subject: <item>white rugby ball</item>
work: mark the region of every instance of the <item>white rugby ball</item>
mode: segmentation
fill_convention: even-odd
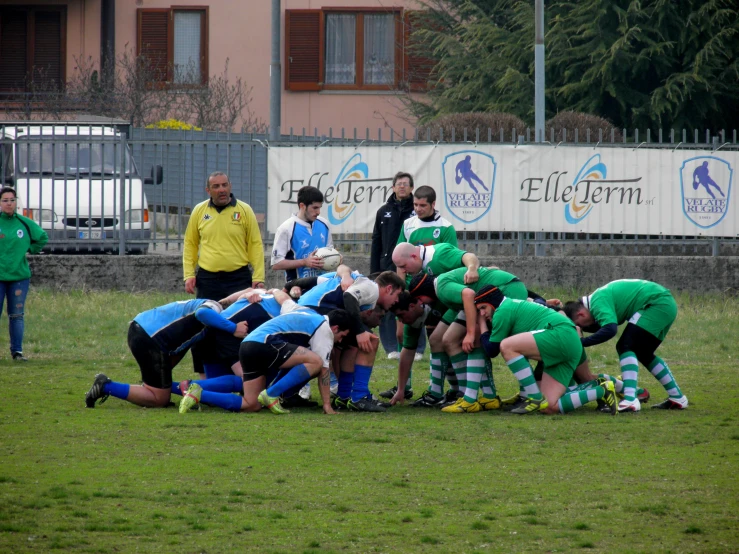
[[[323,270],[328,271],[335,271],[342,262],[343,257],[337,250],[332,247],[324,247],[317,249],[315,256],[323,260]]]

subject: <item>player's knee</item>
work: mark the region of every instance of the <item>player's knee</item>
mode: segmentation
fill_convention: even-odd
[[[507,360],[508,358],[513,356],[515,353],[512,347],[513,342],[506,338],[500,344],[500,351],[503,358]]]

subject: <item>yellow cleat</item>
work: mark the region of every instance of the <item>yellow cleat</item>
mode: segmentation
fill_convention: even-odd
[[[511,413],[519,414],[523,415],[542,411],[548,408],[548,404],[547,400],[543,398],[539,400],[540,399],[525,398],[518,403],[511,411]]]
[[[479,402],[470,403],[461,398],[454,404],[441,409],[442,412],[451,413],[475,413],[481,411],[482,407]]]
[[[478,398],[478,402],[483,410],[496,410],[500,409],[502,405],[499,395],[494,398],[483,397]]]

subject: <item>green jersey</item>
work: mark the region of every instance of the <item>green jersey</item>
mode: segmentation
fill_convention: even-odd
[[[562,326],[569,327],[575,329],[574,323],[562,314],[543,305],[525,300],[506,298],[494,312],[492,320],[492,328],[490,336],[490,342],[502,342],[505,338],[522,333],[553,329]]]
[[[437,276],[460,268],[464,268],[462,258],[467,252],[447,243],[438,244],[436,245],[421,247],[422,271],[433,276]]]
[[[47,234],[36,222],[22,215],[15,213],[11,215],[0,213],[0,249],[2,261],[0,265],[0,281],[7,281],[11,282],[20,281],[31,277],[31,272],[26,256],[27,252],[33,254],[40,252],[48,240]]]
[[[632,279],[624,279],[611,282],[599,288],[589,296],[583,298],[583,304],[591,313],[595,321],[601,326],[613,323],[620,325],[631,318],[634,314],[650,305],[664,301],[672,301],[671,291],[656,283],[644,280]]]
[[[467,269],[463,267],[444,273],[435,279],[435,284],[438,300],[452,310],[463,310],[462,291],[467,287],[477,292],[488,284],[499,288],[506,297],[523,300],[527,298],[527,292],[526,288],[515,275],[498,269],[480,268],[478,281],[467,285],[463,282]]]
[[[416,246],[420,245],[426,246],[443,243],[450,244],[456,247],[458,244],[456,232],[452,224],[437,212],[435,212],[433,217],[428,220],[422,220],[415,215],[407,219],[403,222],[403,226],[399,235],[397,243],[408,242]]]

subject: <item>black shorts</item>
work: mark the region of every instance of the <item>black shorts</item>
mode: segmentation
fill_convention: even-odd
[[[276,371],[292,356],[299,346],[287,342],[263,343],[246,341],[241,343],[239,354],[243,372],[243,381],[251,381],[267,374],[271,371]]]
[[[184,352],[174,356],[162,350],[158,345],[137,322],[132,321],[129,327],[128,336],[128,345],[140,368],[142,380],[145,384],[155,388],[168,389],[172,386],[172,370],[184,355]]]

